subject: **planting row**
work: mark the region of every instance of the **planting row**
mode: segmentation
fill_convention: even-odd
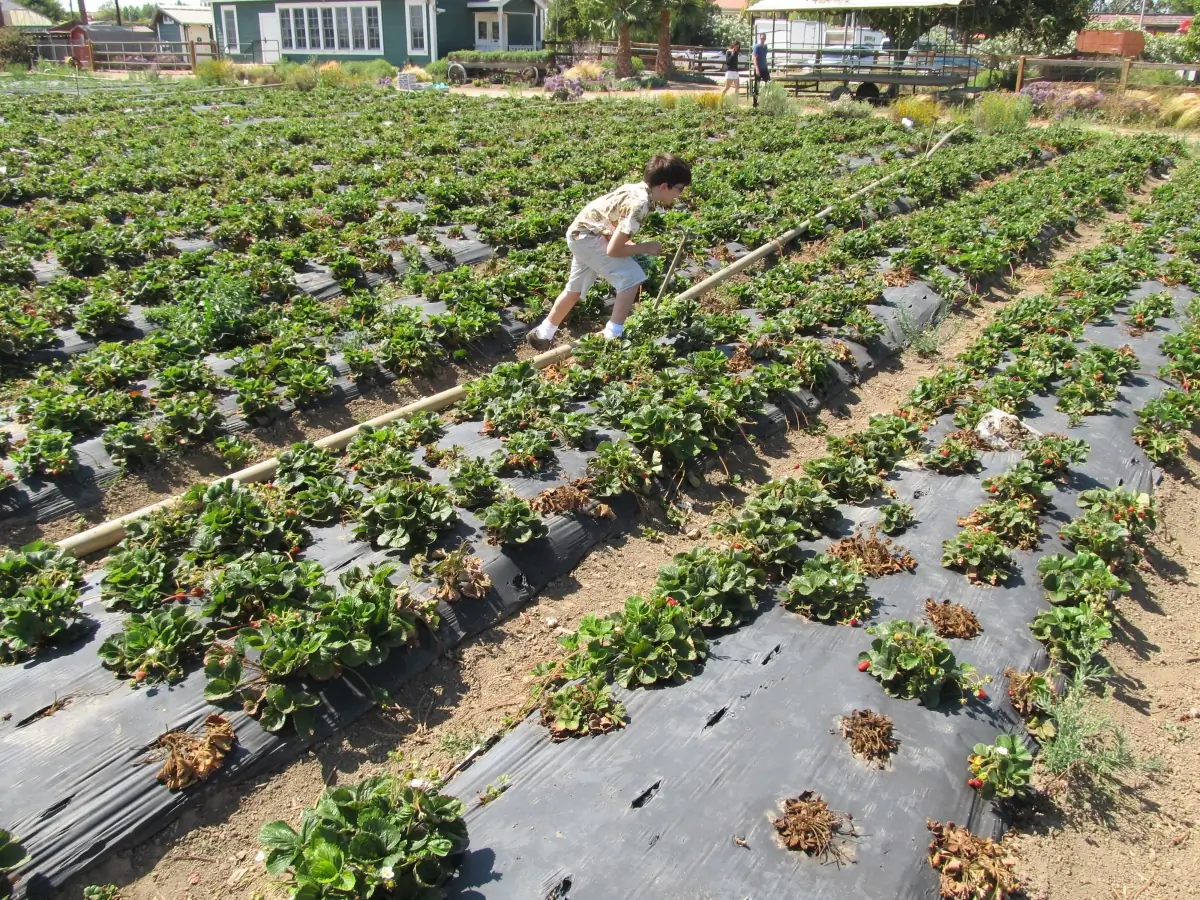
[[[428,641],[414,640],[434,614],[429,600],[437,599],[443,634],[459,639],[515,608],[620,521],[627,494],[671,489],[683,475],[698,477],[712,452],[758,425],[782,425],[782,413],[764,422],[763,403],[771,393],[802,408],[855,376],[841,361],[871,357],[848,341],[825,342],[803,335],[816,327],[777,321],[814,303],[807,295],[750,335],[746,317],[704,313],[682,303],[644,309],[630,328],[630,343],[583,341],[574,368],[535,373],[526,365],[508,364],[470,386],[456,426],[423,419],[363,435],[342,462],[306,446],[296,447],[273,484],[246,488],[222,485],[193,493],[185,504],[137,524],[88,589],[89,607],[79,609],[71,564],[38,547],[9,557],[21,597],[7,615],[20,639],[7,644],[11,656],[34,654],[32,669],[0,671],[23,725],[2,742],[12,775],[28,785],[48,778],[37,725],[57,695],[86,682],[96,698],[50,714],[105,764],[87,769],[107,798],[138,793],[146,802],[105,809],[115,834],[146,827],[184,802],[156,789],[128,762],[154,739],[140,705],[157,684],[177,682],[170,695],[174,721],[181,728],[212,712],[209,702],[227,707],[246,752],[229,764],[240,777],[303,746],[290,724],[325,734],[384,697],[372,688],[401,681],[435,655]],[[1082,151],[1024,180],[1049,221],[1072,203],[1085,215],[1097,212],[1096,197],[1068,166],[1087,167],[1099,193],[1109,172],[1144,171],[1161,159],[1166,143],[1119,141],[1098,152]],[[50,791],[27,799],[15,822],[33,847],[39,870],[64,877],[96,854],[92,809],[64,807],[45,817]],[[823,493],[840,498],[864,497],[880,479],[853,446],[814,469]],[[921,434],[911,424],[893,417],[872,427],[884,459]],[[858,304],[847,277],[839,303],[828,302],[820,322],[835,329]],[[95,732],[90,705],[126,722],[119,740]],[[70,654],[39,652],[78,634],[71,625],[100,623]],[[91,650],[138,691],[114,695],[115,680],[88,661]],[[712,562],[701,555],[679,573],[683,581],[703,576]],[[1060,203],[1048,204],[1041,179],[1056,179]],[[706,347],[746,335],[733,355]],[[420,580],[417,587],[396,586],[402,572]],[[246,714],[280,735],[247,726]],[[91,605],[99,600],[114,608],[112,615]],[[356,574],[331,577],[354,563]]]
[[[217,441],[217,448],[231,466],[243,462],[250,447],[230,433],[266,422],[298,405],[347,400],[365,384],[428,373],[448,359],[468,356],[468,349],[498,333],[527,285],[557,283],[537,275],[513,253],[499,274],[480,277],[463,268],[441,275],[408,275],[398,291],[389,287],[348,295],[338,312],[303,295],[289,300],[282,282],[273,286],[278,302],[251,309],[227,292],[246,288],[253,278],[210,275],[196,279],[193,305],[169,308],[176,319],[166,331],[127,344],[107,344],[77,357],[69,367],[42,370],[12,409],[29,437],[13,455],[14,474],[27,484],[13,485],[4,501],[15,515],[46,520],[78,508],[79,502],[45,479],[69,475],[65,483],[112,480],[122,468],[152,465],[161,455]],[[1041,152],[1032,137],[1017,139],[981,139],[945,151],[936,163],[907,174],[895,189],[915,196],[907,202],[936,204],[977,179],[977,170],[990,174],[1035,162]],[[879,327],[864,311],[848,310],[847,331],[868,339]],[[1080,136],[1063,131],[1048,139],[1061,148],[1075,150]],[[251,342],[235,355],[224,342]],[[867,282],[858,290],[866,300],[877,282]],[[402,299],[406,292],[421,293],[426,300]]]

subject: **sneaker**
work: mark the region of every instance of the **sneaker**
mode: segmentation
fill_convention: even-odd
[[[529,345],[539,352],[544,352],[550,349],[553,343],[553,338],[544,338],[540,336],[535,329],[529,331],[527,338]]]

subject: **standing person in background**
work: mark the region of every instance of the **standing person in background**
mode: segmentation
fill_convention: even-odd
[[[722,94],[722,98],[728,93],[731,87],[735,90],[735,96],[739,84],[738,59],[740,52],[740,41],[734,40],[726,52],[725,71],[725,84]]]
[[[754,76],[757,81],[770,82],[770,76],[768,68],[767,53],[768,49],[767,44],[767,35],[764,33],[760,33],[758,43],[754,46],[753,51]]]

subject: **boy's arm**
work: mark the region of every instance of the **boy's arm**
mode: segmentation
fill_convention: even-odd
[[[660,242],[654,241],[638,243],[631,242],[631,236],[617,229],[613,234],[606,249],[607,254],[611,257],[620,258],[628,257],[639,254],[657,256],[662,254],[662,246]]]

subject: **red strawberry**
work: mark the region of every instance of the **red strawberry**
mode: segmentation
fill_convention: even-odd
[[[669,606],[678,607],[679,605],[678,601],[673,598],[667,598],[666,603]]]
[[[855,616],[848,621],[848,625],[851,627],[855,627],[859,624],[858,620]]]
[[[967,783],[971,787],[975,789],[980,789],[983,784],[982,780],[975,778],[970,778]]]
[[[1053,460],[1049,458],[1047,458],[1043,460],[1043,464],[1047,466],[1049,466],[1053,464]]]
[[[133,675],[134,681],[140,683],[145,680],[147,676],[147,672],[143,669],[138,669]]]
[[[943,457],[947,457],[950,455],[950,451],[948,449],[945,449],[941,450],[941,456]]]
[[[739,542],[732,544],[732,549],[737,550],[741,550],[743,545]]]
[[[863,660],[859,662],[857,667],[859,672],[865,672],[869,670],[870,664],[868,660]]]
[[[988,700],[988,695],[984,689],[981,688],[976,691],[976,697],[981,700]]]
[[[204,595],[204,589],[200,586],[194,586],[190,592],[191,596],[195,597],[199,597]]]

